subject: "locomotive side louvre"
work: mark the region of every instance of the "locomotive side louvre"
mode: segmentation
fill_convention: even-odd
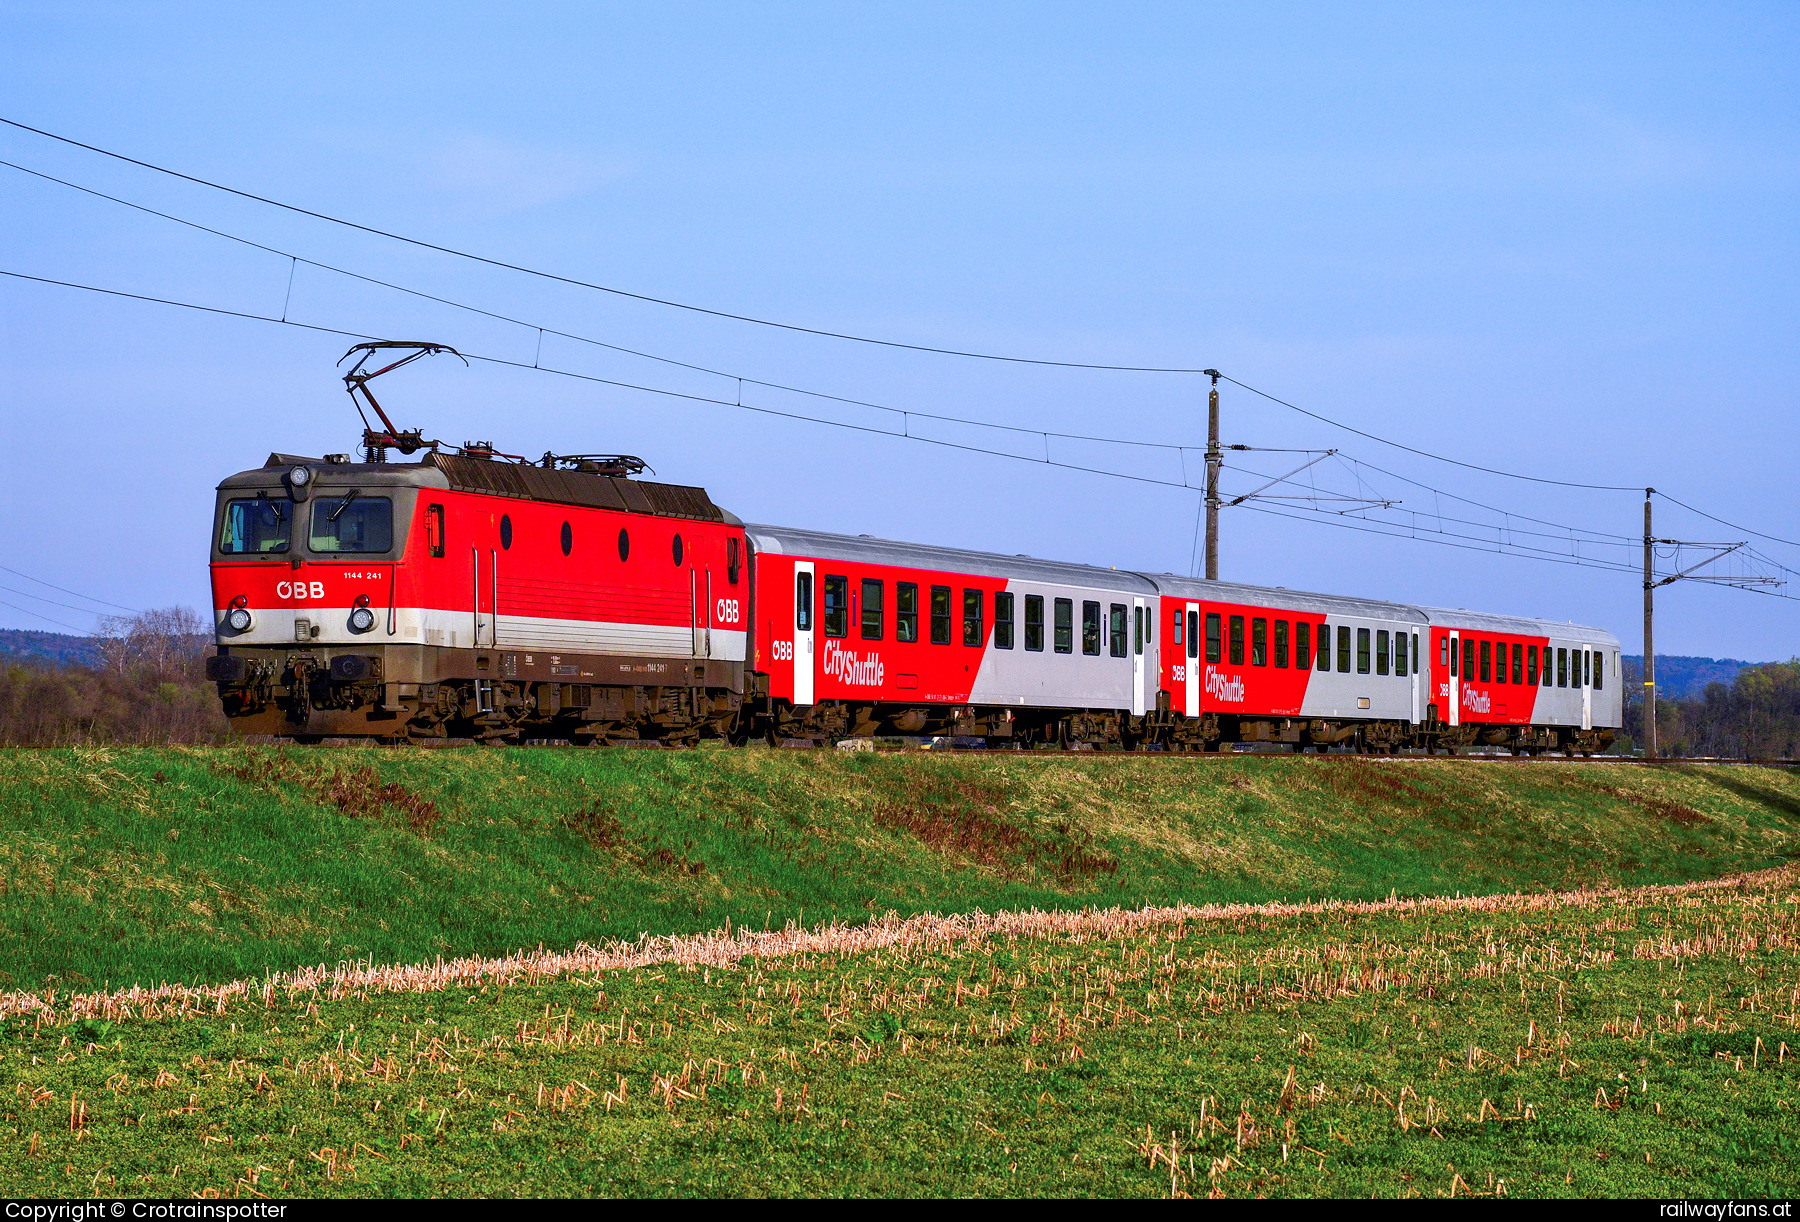
[[[741,699],[747,636],[749,556],[740,525],[694,489],[432,453],[418,464],[358,464],[272,455],[264,467],[221,483],[212,568],[220,659],[211,665],[233,721],[241,732],[291,735],[442,736],[451,728],[485,738],[533,731],[577,738],[688,735],[730,723]]]

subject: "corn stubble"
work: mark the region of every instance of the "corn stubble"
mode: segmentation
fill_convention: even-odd
[[[8,1192],[50,1195],[686,1194],[1615,1196],[1786,1195],[1800,1171],[1796,1045],[1800,1043],[1800,871],[1788,867],[1699,884],[1493,897],[922,916],[649,939],[569,952],[306,970],[211,986],[9,996],[0,1167]]]

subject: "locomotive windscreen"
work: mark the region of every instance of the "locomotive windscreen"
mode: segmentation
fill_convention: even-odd
[[[392,501],[385,497],[364,497],[353,491],[345,497],[320,497],[313,502],[309,546],[313,552],[332,553],[382,553],[390,550],[393,542]]]
[[[265,498],[229,500],[222,518],[219,551],[230,554],[286,552],[290,545],[290,521],[287,507],[283,502]]]

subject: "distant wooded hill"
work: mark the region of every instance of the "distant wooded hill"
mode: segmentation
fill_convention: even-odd
[[[34,662],[60,668],[67,667],[97,668],[101,663],[101,654],[96,638],[69,634],[30,630],[0,630],[0,659],[9,662]]]
[[[1758,664],[1740,660],[1676,655],[1656,655],[1656,679],[1659,698],[1669,700],[1696,699],[1702,697],[1708,684],[1716,682],[1731,686],[1740,671]],[[1635,684],[1643,681],[1642,655],[1621,655],[1629,681]]]

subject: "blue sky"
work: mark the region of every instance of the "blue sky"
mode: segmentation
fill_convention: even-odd
[[[317,210],[601,284],[799,324],[927,344],[1082,361],[1211,367],[1320,414],[1434,454],[1562,480],[1659,488],[1731,522],[1800,540],[1793,484],[1800,178],[1800,10],[1790,5],[1684,6],[492,6],[113,6],[13,3],[0,12],[0,115]],[[336,377],[343,339],[0,279],[0,565],[124,606],[204,605],[211,487],[269,453],[350,450],[359,426]],[[1148,569],[1189,569],[1198,494],[442,357],[379,385],[396,416],[447,440],[490,439],[515,452],[620,450],[644,455],[664,480],[700,484],[744,518]],[[308,257],[624,347],[870,402],[1051,431],[1196,445],[1204,442],[1204,379],[982,363],[802,337],[555,285],[307,221],[13,131],[0,131],[0,158]],[[318,272],[260,253],[0,168],[0,268],[367,332],[429,339],[531,364],[537,334]],[[1226,578],[1589,622],[1639,643],[1642,595],[1635,575],[1373,535],[1237,509],[1223,514]],[[1630,537],[1641,532],[1641,497],[1516,482],[1436,463],[1342,432],[1226,386],[1226,441],[1344,453],[1314,469],[1320,487],[1483,522],[1483,539],[1521,523],[1444,500],[1448,492],[1518,515]],[[1660,595],[1659,649],[1767,660],[1800,653],[1800,603],[1684,584]],[[549,338],[542,364],[736,402],[736,382]],[[1054,442],[1055,457],[1180,482],[1174,454]],[[892,416],[750,386],[743,402],[879,426]],[[1661,504],[1657,532],[1695,541],[1749,537]],[[1245,453],[1225,486],[1240,493],[1300,460]],[[0,599],[85,629],[91,617],[0,591]],[[1763,554],[1800,569],[1800,548],[1758,540]],[[937,426],[940,438],[991,445],[994,434]],[[0,605],[0,627],[54,626]],[[0,586],[64,597],[1,573]]]

